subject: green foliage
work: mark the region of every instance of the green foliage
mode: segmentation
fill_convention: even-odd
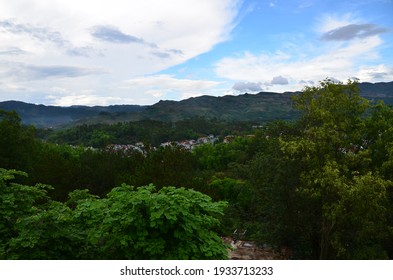
[[[247,133],[251,130],[252,122],[236,121],[238,122],[229,122],[215,119],[210,120],[200,117],[200,118],[180,120],[171,122],[159,120],[141,120],[133,122],[121,122],[110,124],[101,123],[97,124],[83,124],[64,129],[40,131],[43,138],[55,143],[61,144],[80,145],[89,146],[97,148],[103,148],[108,144],[127,144],[141,142],[158,147],[161,143],[169,141],[179,141],[187,139],[194,139],[211,134],[219,136],[224,136],[230,134],[242,134]]]
[[[193,150],[193,154],[197,157],[199,164],[202,169],[213,170],[219,172],[226,171],[229,167],[235,163],[239,164],[243,164],[247,162],[252,156],[248,151],[250,147],[253,140],[252,138],[242,137],[236,137],[231,143],[206,144],[198,146]]]
[[[80,221],[87,224],[89,229],[87,233],[88,239],[92,244],[98,247],[98,258],[129,259],[221,259],[227,257],[226,249],[221,240],[212,230],[219,222],[216,215],[222,215],[226,203],[220,202],[212,202],[210,198],[200,193],[182,188],[166,187],[156,192],[153,185],[135,189],[127,184],[112,190],[105,199],[83,202],[78,205],[75,211]]]
[[[196,160],[193,154],[181,147],[175,145],[173,146],[161,147],[155,150],[150,151],[139,163],[131,179],[133,185],[139,186],[151,183],[155,184],[158,187],[172,185],[176,187],[181,187],[187,185],[193,188],[193,183],[191,179],[195,177],[196,169]]]
[[[73,211],[68,207],[62,203],[52,201],[39,211],[31,215],[18,219],[15,225],[17,235],[9,241],[8,258],[13,259],[27,259],[31,260],[38,259],[56,260],[63,259],[77,259],[86,255],[87,247],[85,239],[85,230],[78,222],[74,215]]]
[[[370,106],[368,101],[360,97],[356,82],[349,81],[346,85],[326,80],[316,87],[308,87],[300,94],[294,98],[294,105],[300,112],[300,118],[297,125],[299,132],[292,134],[285,133],[271,138],[266,142],[267,148],[259,157],[255,158],[252,176],[255,185],[259,185],[259,197],[265,208],[261,209],[262,232],[261,237],[278,245],[288,245],[295,250],[295,257],[308,258],[335,259],[386,258],[388,253],[387,248],[383,246],[391,236],[390,225],[387,225],[389,201],[387,197],[391,182],[379,174],[379,169],[375,169],[368,144],[375,141],[367,138],[365,131],[369,131],[366,113]],[[381,117],[374,113],[371,118]],[[388,130],[379,124],[379,129]]]
[[[352,145],[362,145],[362,137],[361,132],[364,126],[363,116],[369,107],[369,102],[365,99],[360,97],[357,83],[350,81],[345,85],[341,83],[335,83],[329,80],[324,80],[320,86],[312,87],[306,87],[302,93],[294,97],[294,107],[302,112],[299,121],[302,127],[303,137],[306,142],[304,146],[314,149],[313,153],[317,153],[321,164],[328,158],[334,159],[340,156],[342,149],[348,149]]]
[[[10,181],[14,180],[16,176],[27,176],[27,174],[23,172],[12,170],[7,170],[0,167],[0,248],[0,259],[4,259],[8,257],[9,245],[7,241],[17,235],[17,228],[16,224],[18,220],[35,214],[40,209],[40,203],[48,200],[46,193],[47,186],[41,185],[31,186],[27,186],[15,183],[11,183]]]
[[[381,102],[380,102],[371,108],[371,113],[366,120],[366,130],[365,128],[366,141],[363,145],[368,147],[370,151],[370,155],[374,164],[374,168],[382,173],[386,178],[393,179],[393,176],[391,171],[393,167],[393,125],[392,127],[393,119],[393,110],[391,106],[388,106]]]
[[[17,171],[0,169],[0,210],[2,214],[0,218],[0,259],[223,259],[227,258],[226,248],[221,239],[214,230],[219,224],[219,219],[227,204],[223,202],[212,202],[211,198],[201,193],[183,188],[165,187],[156,192],[153,185],[135,188],[124,184],[110,191],[105,199],[90,194],[85,190],[78,190],[70,193],[68,202],[64,203],[49,200],[44,186],[29,187],[7,182],[17,175],[26,175]]]
[[[355,172],[351,179],[340,174],[339,166],[333,162],[326,166],[318,180],[322,188],[328,191],[337,198],[327,201],[323,201],[322,210],[324,224],[322,229],[328,231],[322,236],[327,239],[321,241],[331,243],[329,244],[323,244],[322,248],[331,246],[335,253],[332,257],[336,258],[353,259],[382,259],[387,258],[387,252],[383,248],[381,241],[389,238],[389,229],[387,226],[387,201],[386,192],[387,188],[392,186],[392,182],[384,180],[379,176],[370,172],[366,174],[362,175]]]
[[[21,125],[21,120],[19,116],[15,111],[11,112],[0,110],[0,131],[1,135],[0,140],[0,167],[11,169],[30,170],[33,162],[31,151],[34,150],[36,143],[34,137],[34,129],[31,127],[25,127]]]
[[[293,250],[296,258],[303,258],[309,254],[308,252],[312,246],[305,237],[311,232],[310,225],[307,221],[309,214],[314,214],[315,210],[311,211],[304,211],[301,209],[302,201],[297,198],[296,189],[299,184],[299,174],[302,168],[299,158],[289,157],[281,148],[282,135],[274,137],[270,132],[267,138],[261,138],[260,143],[261,148],[259,152],[253,159],[250,164],[250,182],[253,186],[254,206],[254,238],[265,244],[270,244],[274,246],[287,246]],[[291,137],[286,133],[285,138]],[[309,205],[310,209],[314,206]]]

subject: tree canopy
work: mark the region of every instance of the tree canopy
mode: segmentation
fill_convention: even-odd
[[[157,191],[153,185],[136,188],[124,184],[114,189],[103,199],[90,194],[87,190],[77,190],[69,194],[69,199],[64,203],[51,200],[47,194],[45,185],[29,186],[12,183],[16,175],[27,175],[24,173],[11,170],[0,169],[0,210],[2,214],[0,220],[0,259],[223,259],[227,258],[227,250],[221,239],[213,229],[219,225],[219,218],[226,206],[226,202],[214,202],[207,196],[199,192],[183,188],[165,187]]]
[[[376,144],[380,145],[378,140],[382,135],[370,137],[370,130],[376,129],[369,126],[376,113],[370,114],[370,110],[392,110],[382,106],[372,108],[369,102],[359,96],[356,82],[350,81],[346,84],[325,80],[320,86],[308,87],[294,99],[294,107],[300,110],[300,118],[296,124],[297,134],[282,134],[266,142],[267,149],[254,159],[253,180],[260,185],[257,190],[262,204],[266,205],[262,212],[261,218],[263,222],[274,235],[273,239],[265,227],[263,238],[270,238],[275,243],[288,245],[300,254],[298,257],[329,259],[387,258],[388,254],[385,245],[392,236],[392,225],[388,222],[390,202],[387,197],[392,185],[389,177],[383,175],[381,168],[375,166],[371,152]]]

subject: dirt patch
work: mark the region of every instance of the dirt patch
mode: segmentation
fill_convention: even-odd
[[[235,260],[279,260],[290,259],[291,253],[289,249],[285,247],[275,250],[271,247],[267,245],[259,246],[254,242],[242,240],[238,240],[234,242],[232,238],[223,238],[224,242],[229,245],[228,254],[229,252],[229,258]]]

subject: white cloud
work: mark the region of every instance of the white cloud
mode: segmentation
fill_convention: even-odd
[[[334,17],[324,17],[315,40],[312,44],[303,41],[283,43],[287,46],[292,45],[284,50],[278,50],[274,53],[263,52],[258,54],[247,52],[237,56],[227,57],[217,62],[215,66],[215,72],[219,77],[242,82],[250,81],[267,85],[269,90],[274,91],[301,90],[304,85],[304,80],[317,82],[329,77],[335,78],[344,81],[351,77],[357,77],[362,82],[368,81],[373,82],[393,80],[392,67],[383,64],[383,60],[380,60],[379,49],[383,43],[379,35],[384,29],[372,25],[374,31],[366,36],[350,36],[345,40],[320,40],[321,34],[325,34],[326,30],[337,30],[343,26],[351,26],[352,15],[346,14],[338,20]],[[367,27],[367,24],[354,26]]]
[[[16,69],[31,73],[32,67],[41,74],[53,74],[55,70],[59,75],[49,75],[51,81],[34,82],[35,91],[43,91],[50,95],[49,87],[63,87],[63,73],[69,79],[68,83],[74,83],[80,85],[88,80],[78,74],[89,74],[89,84],[82,86],[92,88],[97,97],[103,96],[103,100],[112,101],[104,96],[116,94],[123,95],[123,91],[109,92],[101,89],[116,89],[118,84],[129,78],[152,74],[184,62],[210,50],[217,44],[229,39],[237,14],[241,0],[224,0],[220,1],[200,0],[169,0],[165,1],[153,0],[136,1],[122,0],[84,0],[77,3],[65,0],[14,0],[12,1],[0,1],[0,54],[1,60],[0,75],[6,75]],[[3,84],[0,84],[0,92],[6,90],[6,84],[24,87],[23,79],[17,75],[3,76]],[[88,99],[74,97],[74,101],[88,102]],[[70,92],[80,91],[71,86],[67,86],[74,88]]]
[[[237,82],[232,86],[232,90],[242,93],[247,92],[259,92],[263,91],[263,87],[262,83],[258,82]]]
[[[25,27],[17,34],[21,37],[27,35],[36,39],[44,38],[40,41],[50,41],[60,44],[67,42],[76,47],[92,47],[103,48],[106,55],[111,55],[109,46],[97,41],[95,37],[112,36],[112,42],[117,35],[117,40],[121,39],[130,41],[151,42],[164,49],[181,49],[188,57],[192,57],[208,50],[217,43],[227,39],[229,35],[231,24],[236,15],[236,6],[238,1],[230,0],[221,1],[197,0],[191,1],[173,0],[163,1],[151,0],[139,1],[117,0],[108,1],[102,0],[86,0],[75,3],[65,0],[54,0],[50,1],[42,0],[16,0],[12,1],[4,1],[0,4],[1,16],[1,21],[12,21],[14,26]],[[38,43],[30,39],[30,44]]]
[[[273,77],[273,78],[271,82],[272,85],[287,85],[289,83],[287,78],[280,76],[277,76]]]

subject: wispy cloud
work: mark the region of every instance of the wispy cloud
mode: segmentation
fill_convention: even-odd
[[[145,45],[150,47],[157,48],[157,44],[147,42],[143,39],[135,36],[124,33],[123,32],[119,30],[119,28],[111,26],[96,26],[92,28],[91,35],[96,38],[100,40],[106,41],[111,43],[122,44],[128,44],[132,43]]]
[[[62,35],[58,32],[53,32],[45,28],[35,27],[29,24],[23,24],[17,23],[11,20],[4,20],[0,22],[0,28],[4,30],[2,31],[18,34],[28,35],[36,39],[43,41],[50,41],[54,43],[59,46],[64,46],[68,42],[63,39]]]
[[[102,74],[107,73],[101,69],[88,68],[69,66],[42,66],[30,65],[25,68],[26,70],[32,78],[41,79],[49,78],[53,77],[72,78],[84,76]]]
[[[166,59],[171,58],[173,56],[182,56],[184,55],[182,51],[180,50],[174,49],[170,49],[168,50],[156,50],[151,52],[152,55],[159,58]]]
[[[13,20],[2,20],[0,23],[0,31],[23,36],[27,36],[39,42],[51,43],[60,49],[64,49],[66,54],[74,56],[88,56],[93,50],[89,47],[76,47],[69,41],[65,39],[61,33],[57,31],[53,31],[49,28],[39,27],[29,24],[18,23]]]
[[[323,34],[320,38],[324,40],[343,41],[359,38],[365,38],[371,36],[373,36],[384,33],[388,31],[388,29],[379,26],[374,24],[347,24],[349,25],[342,26],[329,31]]]
[[[13,56],[18,55],[28,54],[28,52],[21,49],[17,47],[10,47],[8,48],[0,49],[0,55],[9,55]]]
[[[43,65],[37,65],[18,63],[8,63],[9,65],[5,71],[4,70],[3,77],[8,76],[18,80],[44,80],[50,78],[75,78],[94,75],[99,75],[107,73],[105,70],[96,68],[78,67],[74,66],[54,65],[49,66]]]

